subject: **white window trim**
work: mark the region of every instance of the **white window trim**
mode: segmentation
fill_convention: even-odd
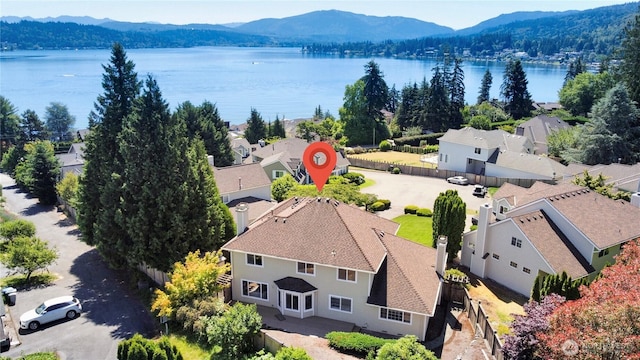
[[[293,292],[288,291],[284,291],[284,299],[283,308],[288,311],[296,312],[300,312],[301,302],[300,300],[301,294]],[[298,309],[291,308],[287,307],[287,296],[291,296],[292,302],[292,306],[293,304],[293,297],[297,298],[298,301],[297,306],[298,304]]]
[[[349,269],[343,268],[338,268],[336,272],[336,278],[339,282],[340,281],[351,283],[357,283],[357,271]],[[354,280],[348,280],[348,275],[349,271],[353,271],[355,276]],[[340,278],[340,270],[345,270],[346,272],[347,278],[343,279]]]
[[[296,264],[296,273],[298,274],[310,276],[315,276],[315,264],[313,263],[305,262],[301,261],[297,261]],[[311,273],[305,272],[301,272],[300,273],[298,264],[305,264],[305,270],[309,264],[310,265],[313,266],[313,272]]]
[[[382,307],[380,307],[378,312],[378,316],[380,320],[407,325],[411,325],[413,320],[413,314],[409,312],[393,309]],[[388,316],[389,311],[399,312],[403,314],[402,315],[403,320],[390,319]],[[382,309],[386,309],[387,313],[387,317],[386,318],[381,316]],[[404,320],[405,314],[409,314],[410,318],[410,322],[405,322]]]
[[[246,253],[245,258],[246,265],[250,266],[259,267],[264,267],[264,258],[262,255],[258,255],[250,253]],[[259,265],[255,264],[255,257],[258,256],[261,258],[261,264]],[[249,256],[253,256],[254,258],[254,264],[250,263],[249,260]]]
[[[241,282],[241,296],[245,298],[251,299],[255,299],[268,302],[269,300],[269,284],[263,282],[244,279],[242,279]],[[266,299],[261,297],[256,297],[248,295],[249,293],[248,291],[246,296],[244,293],[245,287],[245,282],[250,283],[254,283],[259,284],[262,288],[262,285],[266,285]]]
[[[353,313],[353,309],[354,305],[353,300],[352,298],[336,295],[329,295],[329,310],[344,313],[349,313],[349,314]],[[345,311],[341,309],[342,307],[342,300],[343,300],[346,299],[350,301],[351,302],[350,311]],[[332,298],[336,298],[340,299],[340,309],[333,308],[331,305],[331,300]]]

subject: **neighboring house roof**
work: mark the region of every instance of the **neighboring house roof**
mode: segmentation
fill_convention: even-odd
[[[514,135],[502,130],[493,130],[489,131],[476,129],[471,127],[466,127],[462,129],[450,129],[438,140],[441,141],[486,149],[494,149],[498,148],[505,150],[519,152],[526,152],[528,140],[525,136]]]
[[[231,146],[234,150],[235,149],[239,147],[244,147],[248,151],[252,148],[250,144],[246,138],[235,137],[231,136],[231,132],[230,134]]]
[[[232,193],[238,191],[251,189],[261,187],[270,186],[271,182],[260,164],[253,164],[237,165],[218,168],[213,166],[213,171],[216,184],[221,195]]]
[[[84,153],[85,145],[84,141],[80,143],[72,143],[68,151],[69,154],[75,153],[73,154],[78,154],[79,157],[83,157]]]
[[[543,210],[537,210],[530,213],[518,216],[512,218],[515,224],[526,236],[546,261],[557,274],[566,271],[568,275],[575,279],[583,277],[595,271],[595,270],[562,232],[552,220],[547,217]]]
[[[620,164],[616,163],[605,165],[600,164],[592,166],[572,163],[567,166],[564,173],[566,181],[571,181],[577,175],[582,177],[584,170],[587,170],[590,175],[597,177],[600,173],[607,178],[606,183],[611,185],[619,190],[631,192],[640,192],[640,162],[633,165]]]
[[[600,250],[640,237],[640,209],[623,200],[614,200],[590,190],[584,187],[584,189],[547,197],[546,200],[594,243]]]
[[[301,163],[304,152],[309,144],[304,139],[294,138],[286,138],[256,149],[252,153],[252,157],[258,161],[263,162],[263,166],[279,161],[290,169],[294,169]],[[350,165],[350,161],[339,152],[337,152],[336,168],[338,168]]]
[[[509,183],[505,183],[494,193],[493,198],[496,199],[504,199],[508,201],[511,206],[521,206],[542,198],[577,190],[584,188],[571,183],[562,183],[555,185],[553,185],[538,181],[533,184],[530,188],[525,188]]]
[[[498,166],[533,174],[544,176],[551,180],[561,178],[565,171],[566,166],[552,159],[545,156],[509,151],[499,151],[494,163]]]
[[[435,249],[416,244],[394,235],[400,226],[396,223],[360,209],[331,199],[317,198],[293,198],[279,204],[250,225],[246,231],[224,245],[223,249],[311,263],[340,268],[346,268],[375,274],[368,303],[425,314],[433,314],[440,284],[438,276],[435,271]]]
[[[550,102],[532,102],[532,107],[536,110],[542,109],[548,111],[556,110],[558,109],[562,109],[563,107],[560,103]]]
[[[547,137],[554,131],[566,128],[570,128],[570,125],[559,118],[555,117],[551,117],[544,115],[538,115],[523,123],[516,128],[516,135],[522,135],[530,139],[534,143],[535,149],[535,153],[548,153],[547,142]]]
[[[248,221],[251,222],[264,214],[274,206],[276,202],[255,197],[250,196],[233,200],[225,205],[230,209],[233,215],[237,206],[242,203],[245,203],[249,205],[248,210]]]

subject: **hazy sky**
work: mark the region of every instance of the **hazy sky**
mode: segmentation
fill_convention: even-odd
[[[375,16],[401,16],[414,18],[458,29],[469,27],[487,19],[503,14],[519,11],[550,11],[581,10],[630,2],[623,0],[541,0],[537,1],[521,0],[426,0],[419,1],[359,0],[336,1],[332,0],[267,0],[263,1],[229,0],[225,1],[211,0],[184,1],[176,0],[69,0],[65,1],[51,0],[1,0],[0,5],[0,16],[30,16],[34,18],[55,17],[63,15],[84,16],[134,22],[153,22],[177,24],[199,23],[218,24],[237,22],[246,22],[266,18],[280,18],[302,14],[313,11],[334,9]]]

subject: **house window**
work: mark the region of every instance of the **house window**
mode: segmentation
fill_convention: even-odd
[[[472,164],[472,160],[473,161],[470,157],[468,160],[468,164]]]
[[[522,240],[514,237],[512,237],[511,241],[511,245],[520,248],[522,247]]]
[[[225,204],[229,202],[229,195],[222,195],[221,198],[223,203],[225,203]]]
[[[266,300],[268,300],[268,284],[252,281],[246,280],[242,280],[242,295],[246,297],[251,297]]]
[[[499,260],[500,256],[498,254],[494,253],[492,255],[493,259],[498,260]]]
[[[351,313],[352,311],[352,299],[343,297],[330,295],[330,309],[332,310]]]
[[[445,163],[448,162],[448,154],[445,154]]]
[[[477,146],[474,150],[475,154],[481,154],[481,148],[477,148]]]
[[[263,267],[263,263],[262,256],[258,255],[251,254],[247,254],[246,260],[248,265],[257,266]]]
[[[510,265],[511,267],[516,268],[518,267],[518,264],[512,261],[511,260]]]
[[[313,308],[313,295],[311,294],[309,294],[305,296],[305,311],[312,310]]]
[[[442,162],[443,158],[443,154],[441,153],[440,152],[439,161]]]
[[[283,176],[284,176],[285,172],[282,170],[273,170],[272,173],[272,178],[275,179],[279,178]]]
[[[393,321],[401,322],[409,324],[411,323],[411,313],[395,310],[384,308],[380,308],[380,318]]]
[[[297,294],[287,293],[285,295],[285,308],[288,310],[293,310],[298,311],[299,309],[299,297]]]
[[[602,257],[608,255],[609,253],[609,249],[604,249],[600,251],[599,250],[598,257]]]
[[[523,272],[528,273],[526,274],[530,274],[531,272],[531,270],[529,268],[525,267],[523,267]]]
[[[314,275],[315,273],[315,268],[314,264],[302,262],[297,262],[297,273],[303,274]]]
[[[499,213],[502,214],[506,212],[507,211],[509,210],[506,207],[502,206],[500,206],[500,208]]]
[[[352,270],[345,269],[339,268],[338,271],[338,279],[341,280],[345,281],[356,282],[356,271]]]

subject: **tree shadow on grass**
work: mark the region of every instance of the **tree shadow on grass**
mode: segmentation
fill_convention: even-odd
[[[111,334],[114,339],[126,339],[137,333],[150,338],[158,333],[157,323],[147,307],[140,298],[136,290],[131,284],[131,274],[124,271],[110,269],[103,260],[95,248],[84,253],[75,259],[69,272],[78,277],[79,281],[73,289],[74,296],[81,300],[83,307],[83,316],[97,324],[113,327]]]

